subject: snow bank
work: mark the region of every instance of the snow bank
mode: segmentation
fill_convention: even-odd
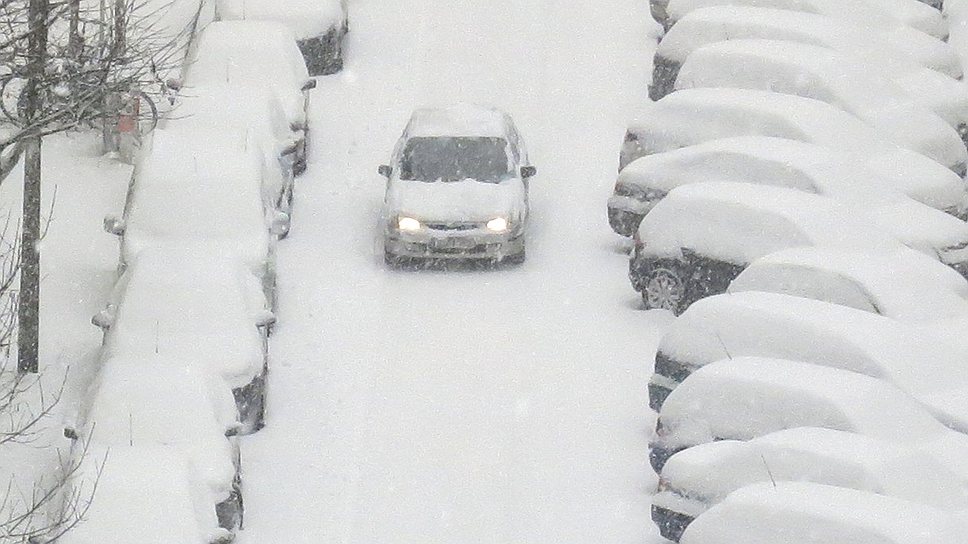
[[[207,493],[199,491],[193,483],[188,460],[179,449],[165,446],[136,447],[117,445],[109,448],[95,446],[88,449],[79,469],[70,480],[68,489],[80,499],[79,509],[86,509],[83,520],[57,541],[67,544],[100,544],[116,542],[137,542],[147,544],[209,544],[218,536],[224,536],[225,532],[218,528],[214,506]]]
[[[784,40],[732,40],[706,45],[694,51],[681,66],[675,85],[677,89],[726,87],[775,91],[824,101],[858,117],[897,145],[923,154],[956,171],[962,171],[968,159],[968,152],[956,131],[933,112],[919,105],[902,89],[866,66],[850,57],[827,48],[785,41]]]
[[[280,22],[292,31],[295,37],[300,40],[321,36],[333,29],[341,27],[345,23],[346,15],[341,0],[216,0],[216,7],[219,18],[223,20],[263,20]]]
[[[736,5],[722,5],[691,11],[666,33],[656,50],[656,55],[681,64],[694,51],[703,45],[735,39],[765,39],[782,40],[826,47],[855,57],[867,64],[890,69],[883,75],[890,77],[897,72],[911,72],[917,67],[928,68],[956,78],[962,74],[960,61],[953,49],[939,39],[904,26],[879,27],[847,19],[842,19],[800,11]]]
[[[724,501],[694,521],[683,534],[680,544],[732,544],[739,542],[750,544],[828,544],[833,542],[875,544],[950,544],[962,540],[966,530],[965,525],[948,512],[904,500],[838,487],[798,482],[757,483],[734,492]]]
[[[901,245],[853,218],[846,207],[832,199],[783,188],[742,183],[711,182],[686,185],[673,190],[653,208],[640,225],[638,233],[645,246],[639,255],[677,258],[685,248],[707,257],[730,263],[745,265],[762,256],[786,248],[811,245],[889,252],[897,251]]]
[[[855,433],[816,427],[800,427],[767,434],[745,442],[727,440],[697,445],[673,455],[662,468],[662,480],[669,491],[660,492],[653,500],[653,504],[663,504],[678,498],[703,497],[693,501],[702,510],[721,501],[731,492],[752,483],[776,481],[803,481],[848,488],[895,497],[942,509],[968,509],[968,482],[953,472],[941,462],[908,446]]]
[[[674,23],[692,11],[705,7],[724,5],[763,7],[801,11],[855,22],[859,24],[890,29],[903,24],[939,38],[947,36],[946,28],[940,15],[937,11],[914,0],[727,0],[670,0],[667,9],[670,23]]]
[[[773,293],[744,292],[711,296],[696,302],[674,321],[660,343],[657,351],[663,356],[695,368],[729,356],[760,356],[786,358],[840,368],[884,379],[912,395],[945,424],[958,430],[968,431],[968,410],[946,401],[968,393],[968,377],[964,373],[965,347],[942,338],[937,331],[911,326],[877,315],[819,301]]]
[[[735,293],[750,291],[773,292],[825,301],[879,314],[905,321],[935,321],[939,319],[968,316],[968,282],[954,270],[920,254],[889,254],[828,248],[805,247],[783,250],[754,260],[730,285],[728,292]]]
[[[757,357],[733,356],[704,366],[693,373],[669,395],[660,412],[661,426],[657,442],[666,447],[687,447],[720,439],[748,440],[778,430],[808,426],[855,432],[889,441],[914,445],[931,440],[949,431],[935,420],[906,394],[887,382],[858,373],[799,361]]]

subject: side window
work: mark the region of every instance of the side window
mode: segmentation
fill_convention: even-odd
[[[513,161],[518,165],[522,165],[527,164],[527,155],[522,146],[521,140],[516,128],[510,117],[506,117],[508,132],[507,130]]]

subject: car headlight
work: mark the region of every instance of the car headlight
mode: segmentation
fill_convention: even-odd
[[[486,223],[486,228],[490,231],[499,233],[504,232],[508,230],[508,220],[502,217],[498,217],[491,220]]]
[[[421,225],[420,221],[414,218],[402,216],[397,218],[397,223],[398,229],[402,231],[410,231],[408,232],[418,231],[421,229]]]

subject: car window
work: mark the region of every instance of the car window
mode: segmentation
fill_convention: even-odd
[[[408,140],[402,154],[400,179],[430,182],[440,181],[449,182],[469,179],[487,183],[497,183],[512,176],[508,158],[507,141],[499,137],[415,137]]]

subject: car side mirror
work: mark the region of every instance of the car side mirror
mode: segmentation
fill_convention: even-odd
[[[103,229],[108,233],[118,236],[123,235],[125,228],[124,221],[116,216],[112,215],[106,215],[103,221]]]
[[[183,84],[181,80],[176,78],[170,78],[165,81],[165,86],[175,91],[180,91]]]
[[[280,211],[276,211],[272,218],[269,229],[271,234],[278,236],[283,236],[287,234],[290,228],[290,218],[288,214]]]
[[[261,328],[262,327],[267,327],[271,326],[275,324],[277,319],[274,313],[268,310],[263,310],[256,316],[256,326]]]
[[[71,426],[66,426],[63,430],[63,434],[65,438],[72,440],[78,440],[79,436],[75,428]]]
[[[209,541],[210,544],[230,544],[234,542],[235,536],[232,532],[226,529],[219,527],[213,531]]]
[[[524,166],[520,168],[520,174],[523,180],[535,176],[537,172],[536,166],[528,166]]]
[[[229,438],[241,434],[243,429],[243,425],[239,422],[234,422],[231,426],[227,427],[224,433],[225,437]]]
[[[392,173],[392,167],[388,165],[380,165],[378,168],[378,173],[383,176],[387,178],[391,177]]]
[[[281,151],[280,156],[284,157],[295,154],[298,150],[298,142],[292,141]]]
[[[316,88],[318,82],[314,79],[310,79],[306,81],[306,83],[302,86],[301,90],[305,92]]]
[[[114,324],[116,316],[115,311],[115,306],[112,304],[108,304],[107,306],[93,315],[91,320],[92,324],[104,330],[108,329]]]

